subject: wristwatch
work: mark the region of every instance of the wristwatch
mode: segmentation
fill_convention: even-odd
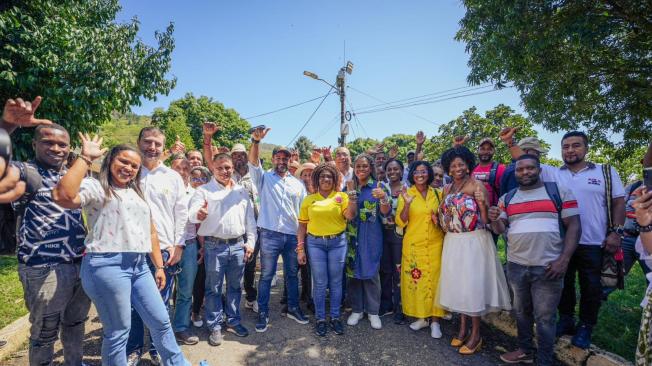
[[[624,234],[624,226],[622,225],[614,225],[616,226],[612,226],[609,231],[611,233],[615,233],[622,237]]]

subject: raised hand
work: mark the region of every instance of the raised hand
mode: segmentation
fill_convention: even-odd
[[[207,201],[205,201],[203,206],[200,209],[197,214],[197,218],[200,222],[201,221],[205,220],[208,215],[208,205]]]
[[[320,163],[321,153],[321,149],[317,148],[313,148],[309,161],[314,164],[317,165]]]
[[[170,152],[173,154],[183,154],[185,151],[185,144],[182,143],[180,139],[179,135],[176,135],[176,139],[174,143],[170,149]]]
[[[328,156],[332,158],[332,146],[327,146],[329,147],[322,147],[321,150],[322,155],[326,158],[326,156]]]
[[[401,192],[401,195],[406,205],[410,205],[414,199],[414,196],[408,194],[406,189]]]
[[[382,185],[380,181],[379,182],[378,180],[377,185],[372,191],[372,196],[377,199],[382,200],[386,198],[386,192],[382,189]]]
[[[226,147],[222,146],[215,148],[217,149],[217,153],[222,154],[228,154],[230,153],[230,149]]]
[[[271,129],[272,128],[265,128],[261,127],[254,130],[251,135],[253,140],[256,141],[260,141],[265,138],[265,137],[267,134]]]
[[[102,149],[101,146],[103,139],[97,135],[94,135],[92,139],[88,134],[82,134],[80,131],[79,136],[82,142],[82,148],[81,155],[91,160],[94,160],[102,156],[107,150],[107,148]]]
[[[394,159],[398,156],[399,152],[398,146],[396,144],[389,149],[388,155],[390,159]]]
[[[480,187],[480,184],[478,183],[474,192],[474,197],[477,203],[480,208],[484,208],[486,205],[486,198],[483,192]]]
[[[423,131],[418,131],[415,138],[416,140],[416,144],[418,145],[422,145],[425,143],[426,137]]]
[[[509,145],[513,140],[514,136],[514,134],[518,131],[519,127],[505,127],[500,131],[499,136],[500,140]]]
[[[496,206],[491,206],[488,211],[489,219],[491,222],[496,221],[499,219],[501,212],[500,208]]]
[[[470,138],[469,136],[455,136],[453,139],[453,147],[456,147],[464,145]]]
[[[291,150],[290,162],[294,161],[299,162],[300,159],[298,150],[294,149]]]
[[[378,153],[383,152],[385,145],[384,143],[380,143],[376,145],[372,150],[374,154]]]
[[[39,106],[43,97],[37,96],[32,102],[26,101],[20,98],[12,99],[7,100],[3,109],[2,120],[7,123],[16,126],[27,127],[31,127],[43,124],[44,125],[52,124],[52,121],[45,119],[38,119],[34,117],[35,113]]]
[[[211,122],[207,121],[203,123],[203,132],[204,136],[211,136],[211,137],[220,130],[220,129],[219,125],[214,122]]]

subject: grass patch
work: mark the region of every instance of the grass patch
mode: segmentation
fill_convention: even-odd
[[[593,344],[605,350],[619,355],[633,362],[634,358],[642,312],[640,305],[647,287],[645,277],[639,265],[635,263],[625,280],[625,289],[616,291],[610,294],[608,301],[602,303],[599,315],[598,323],[593,332],[592,339]],[[498,245],[498,254],[502,262],[506,262],[505,255],[504,242],[501,236]],[[577,298],[579,303],[579,281],[576,281]],[[579,305],[575,312],[579,314]]]
[[[15,255],[10,256],[6,255],[0,256],[0,328],[4,327],[27,313],[23,295],[23,289],[18,277],[17,264],[17,259]]]

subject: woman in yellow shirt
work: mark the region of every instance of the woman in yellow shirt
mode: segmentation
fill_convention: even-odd
[[[405,229],[403,240],[401,268],[401,294],[403,311],[405,315],[417,318],[409,327],[415,331],[428,326],[430,317],[431,337],[440,339],[442,335],[439,320],[447,313],[436,303],[441,264],[441,257],[444,235],[437,222],[437,212],[441,199],[441,191],[430,186],[434,177],[433,170],[430,164],[424,161],[417,161],[409,168],[408,179],[412,186],[401,194],[398,201],[397,214],[395,219],[397,226]]]
[[[299,226],[297,234],[297,249],[299,265],[307,263],[304,248],[307,236],[307,248],[313,280],[313,297],[317,322],[315,331],[318,336],[325,336],[328,329],[326,321],[326,289],[330,288],[330,327],[336,334],[343,335],[343,327],[340,317],[340,307],[342,296],[342,285],[347,245],[347,240],[345,235],[346,223],[357,215],[357,197],[355,191],[350,194],[336,191],[340,184],[340,175],[333,165],[325,163],[317,166],[312,173],[312,182],[316,192],[305,197],[301,205],[299,216]]]

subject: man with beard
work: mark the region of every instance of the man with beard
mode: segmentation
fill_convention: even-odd
[[[608,255],[616,253],[620,248],[625,218],[625,191],[620,178],[614,168],[610,166],[611,190],[609,197],[605,193],[607,181],[601,165],[589,162],[585,159],[588,152],[588,138],[583,132],[573,131],[565,134],[562,139],[562,157],[565,164],[558,171],[558,185],[571,189],[578,202],[581,221],[581,236],[578,247],[572,257],[565,277],[564,288],[559,307],[560,318],[557,327],[557,335],[574,334],[571,344],[584,349],[590,347],[592,330],[597,321],[602,296],[601,275],[603,251]],[[576,271],[579,275],[580,292],[579,321],[576,328],[574,317],[576,302],[575,283]],[[611,199],[611,214],[613,226],[609,227],[606,206],[606,199]]]
[[[505,170],[505,166],[493,160],[495,152],[495,145],[492,139],[488,138],[484,138],[479,143],[477,152],[479,163],[472,172],[472,176],[476,179],[484,183],[489,195],[491,205],[496,205],[500,192],[500,183]]]
[[[151,126],[141,129],[137,140],[137,144],[142,156],[141,177],[141,186],[147,202],[151,209],[152,219],[158,235],[162,257],[166,268],[166,285],[161,291],[161,295],[166,306],[168,306],[173,284],[176,265],[181,259],[185,245],[184,236],[188,219],[188,211],[187,202],[184,198],[186,190],[183,180],[177,172],[164,165],[161,158],[165,144],[165,136],[159,128]],[[132,308],[131,329],[127,345],[128,365],[137,365],[144,346],[144,324],[138,313]],[[151,359],[156,363],[160,358],[153,344],[149,347]],[[155,270],[153,263],[147,259],[153,274]]]
[[[248,165],[248,155],[244,145],[239,143],[233,146],[230,153],[234,167],[234,171],[232,177],[236,183],[241,184],[248,193],[253,205],[255,218],[258,219],[259,207],[259,199],[257,187],[252,180]],[[256,240],[252,257],[245,266],[243,283],[246,294],[244,307],[258,313],[257,291],[254,285],[256,262],[260,250],[259,239]],[[212,136],[219,130],[219,126],[213,122],[205,122],[203,126],[204,138],[203,148],[205,157],[211,153]]]
[[[306,191],[303,182],[288,173],[288,166],[291,154],[288,148],[279,145],[272,151],[272,158],[273,170],[264,173],[259,158],[259,145],[270,129],[257,128],[252,134],[252,143],[249,154],[249,170],[260,195],[261,201],[258,223],[261,239],[260,245],[261,259],[261,277],[259,281],[258,296],[259,317],[255,327],[257,332],[266,332],[269,321],[269,300],[272,280],[274,276],[279,255],[282,255],[288,296],[287,303],[288,307],[286,316],[302,324],[309,323],[299,307],[298,284],[297,234],[298,226],[298,220],[301,202],[306,195]],[[303,242],[299,246],[303,251]]]
[[[85,323],[91,302],[83,290],[79,274],[86,233],[80,209],[64,209],[53,201],[51,192],[68,170],[65,166],[70,150],[70,136],[65,128],[48,120],[35,119],[34,114],[42,99],[38,96],[33,102],[24,101],[20,98],[7,100],[0,121],[0,127],[11,133],[18,127],[36,127],[32,144],[36,159],[25,163],[13,162],[14,167],[9,174],[16,175],[15,167],[19,170],[20,180],[27,183],[23,194],[13,204],[18,223],[17,228],[17,244],[18,272],[24,293],[25,304],[30,313],[29,365],[49,365],[54,357],[54,344],[61,332],[65,365],[82,365]],[[89,165],[91,161],[86,157],[78,156]]]
[[[185,154],[188,161],[191,169],[198,166],[203,166],[203,161],[202,154],[200,151],[196,150],[190,150]]]
[[[490,208],[489,215],[492,230],[498,234],[503,234],[509,226],[507,237],[507,278],[514,295],[513,304],[517,321],[518,339],[518,349],[501,355],[501,360],[507,363],[534,363],[533,328],[536,321],[538,347],[536,360],[538,365],[553,365],[554,351],[556,311],[562,291],[564,274],[580,237],[580,224],[577,203],[572,193],[553,182],[545,183],[540,179],[540,163],[537,156],[525,154],[519,157],[515,163],[515,172],[518,186],[500,198],[498,205]]]
[[[346,182],[353,179],[353,169],[351,166],[351,157],[349,149],[345,147],[341,146],[335,149],[335,164],[338,171],[342,176],[342,180],[339,188],[342,190],[344,189]]]

